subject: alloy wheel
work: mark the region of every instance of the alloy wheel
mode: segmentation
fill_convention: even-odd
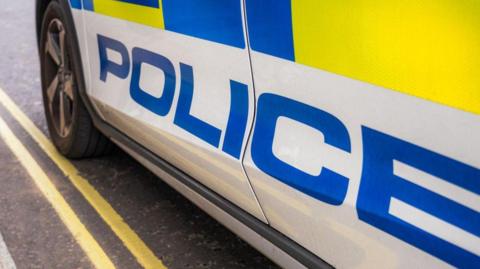
[[[49,23],[45,41],[45,49],[44,53],[45,61],[45,78],[48,86],[46,90],[46,96],[48,107],[48,114],[55,128],[56,133],[61,137],[66,137],[70,132],[72,127],[74,110],[73,108],[75,95],[74,97],[75,78],[71,68],[66,42],[66,31],[62,22],[58,19],[54,19]]]

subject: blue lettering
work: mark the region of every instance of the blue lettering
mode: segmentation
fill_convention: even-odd
[[[118,41],[98,34],[97,37],[98,41],[100,64],[100,80],[106,82],[107,74],[110,73],[120,78],[124,79],[128,76],[130,69],[130,61],[128,51],[126,47],[122,43]],[[113,50],[117,52],[121,55],[122,59],[122,63],[118,64],[109,60],[107,56],[107,49]]]
[[[179,98],[173,123],[180,127],[215,147],[218,147],[221,134],[221,130],[191,115],[190,112],[193,96],[194,84],[193,70],[191,66],[186,64],[180,63],[181,81]]]
[[[176,80],[175,70],[173,65],[166,57],[140,48],[135,47],[132,52],[133,67],[130,88],[130,94],[133,100],[134,100],[149,110],[161,116],[167,115],[171,107],[174,95]],[[147,63],[163,71],[165,77],[162,96],[158,97],[153,96],[141,89],[139,84],[140,80],[141,67],[142,63]]]
[[[449,182],[460,187],[480,195],[480,170],[399,139],[366,127],[362,127],[364,156],[362,177],[357,202],[358,215],[360,219],[445,261],[455,266],[467,268],[473,268],[480,263],[480,257],[466,250],[413,225],[389,212],[393,198],[448,223],[464,230],[476,236],[480,236],[480,213],[396,175],[393,170],[394,160]]]
[[[258,112],[252,142],[252,147],[251,152],[253,160],[258,167],[266,173],[278,179],[284,183],[304,193],[327,203],[334,205],[339,205],[343,203],[348,187],[348,178],[334,172],[324,167],[318,176],[312,176],[286,163],[274,156],[272,149],[277,120],[281,116],[297,121],[312,127],[323,133],[326,143],[349,153],[351,149],[349,134],[342,122],[332,115],[326,112],[316,108],[287,98],[272,94],[266,93],[260,96],[258,102]]]
[[[230,111],[227,125],[222,150],[230,155],[235,158],[239,159],[242,148],[244,135],[246,128],[248,116],[248,86],[244,84],[231,80],[230,83],[231,102],[230,103]]]

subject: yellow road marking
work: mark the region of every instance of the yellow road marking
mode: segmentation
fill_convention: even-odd
[[[112,262],[94,238],[79,219],[75,213],[62,196],[39,165],[25,147],[13,133],[4,120],[0,116],[0,135],[6,144],[14,154],[31,177],[36,185],[52,206],[61,219],[83,250],[87,255],[96,268],[102,269],[105,268],[115,268]]]
[[[64,157],[60,155],[54,146],[50,141],[6,94],[1,88],[0,91],[0,102],[31,136],[66,176],[70,181],[98,213],[103,220],[108,224],[113,231],[137,260],[142,267],[147,268],[166,269],[165,265],[155,255],[142,240],[128,225],[109,203],[104,199],[86,179],[79,175],[78,171],[72,163]]]

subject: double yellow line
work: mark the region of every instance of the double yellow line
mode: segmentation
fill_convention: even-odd
[[[86,179],[80,176],[78,171],[72,163],[58,153],[55,147],[50,141],[19,108],[1,88],[0,91],[0,102],[38,144],[70,181],[75,188],[79,191],[137,260],[142,267],[164,269],[166,268],[161,260],[157,258],[153,252],[129,226],[115,210],[95,189]],[[25,168],[37,186],[49,202],[96,268],[115,268],[113,263],[95,239],[89,232],[46,174],[21,142],[0,116],[0,136]]]

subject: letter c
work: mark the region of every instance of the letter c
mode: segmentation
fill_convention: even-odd
[[[322,166],[321,173],[317,176],[313,176],[302,171],[292,166],[277,158],[273,153],[273,143],[277,120],[281,116],[300,122],[316,129],[324,135],[326,143],[347,152],[351,152],[350,138],[347,130],[343,123],[331,114],[316,108],[288,98],[268,93],[263,93],[258,100],[258,112],[252,140],[252,145],[251,152],[254,163],[263,171],[269,175],[298,190],[321,201],[334,205],[338,205],[342,204],[345,198],[348,187],[348,178],[345,177]]]

